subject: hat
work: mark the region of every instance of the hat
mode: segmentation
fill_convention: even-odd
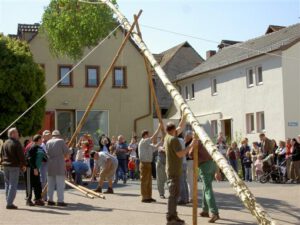
[[[50,135],[52,133],[48,130],[44,130],[42,134],[43,136]]]
[[[52,132],[52,136],[60,136],[60,134],[59,130],[55,130]]]

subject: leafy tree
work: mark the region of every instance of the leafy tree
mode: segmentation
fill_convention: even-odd
[[[48,39],[50,49],[55,56],[67,56],[73,59],[79,59],[83,54],[84,47],[91,47],[97,45],[99,41],[108,35],[116,24],[116,21],[114,20],[112,11],[104,4],[89,4],[81,3],[77,0],[52,0],[45,10],[42,21],[41,31],[45,34]],[[116,1],[114,1],[115,5]]]
[[[19,40],[10,38],[0,34],[0,131],[4,130],[9,125],[45,92],[44,75],[43,69],[39,65],[35,63],[27,43]],[[41,127],[45,111],[46,100],[42,100],[23,117],[18,121],[15,125],[23,136],[31,135],[38,131]]]

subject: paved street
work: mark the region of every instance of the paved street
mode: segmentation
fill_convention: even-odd
[[[33,224],[54,225],[67,224],[74,225],[78,224],[83,225],[148,225],[158,225],[165,224],[166,200],[159,199],[154,180],[154,196],[159,202],[151,204],[141,204],[139,196],[139,183],[134,181],[130,181],[125,185],[120,185],[115,189],[116,195],[107,195],[107,200],[97,199],[90,199],[86,198],[76,191],[68,189],[65,196],[67,202],[70,206],[66,208],[50,207],[27,207],[24,200],[25,194],[24,190],[18,191],[16,202],[20,209],[16,211],[9,211],[5,209],[4,192],[3,187],[1,187],[0,194],[1,198],[0,209],[0,224],[7,225],[35,225]],[[300,185],[290,185],[249,183],[250,188],[261,204],[265,207],[272,217],[276,220],[278,224],[286,225],[291,224],[300,224]],[[217,224],[245,224],[249,225],[256,224],[254,219],[248,211],[243,206],[239,200],[233,193],[232,189],[226,181],[221,183],[214,183],[217,201],[220,208],[221,221],[220,219]],[[191,204],[187,206],[179,206],[178,211],[180,215],[188,224],[192,224],[192,211]],[[202,225],[207,224],[207,219],[199,218],[197,223]],[[90,186],[92,188],[95,184]]]

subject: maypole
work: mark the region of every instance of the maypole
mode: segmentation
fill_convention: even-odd
[[[223,156],[216,148],[216,147],[203,129],[200,124],[195,117],[193,113],[180,94],[167,77],[165,73],[148,48],[139,35],[135,33],[132,33],[132,38],[136,44],[152,66],[156,72],[158,76],[174,100],[179,106],[182,112],[186,117],[188,122],[190,123],[193,128],[195,132],[207,149],[209,153],[227,178],[229,182],[234,189],[241,200],[247,209],[254,215],[257,220],[259,224],[267,225],[271,224],[275,224],[271,218],[261,205],[257,203],[255,198],[249,189],[243,181],[239,177],[234,171],[232,167],[228,164],[226,159]],[[111,1],[107,0],[100,0],[100,2],[106,4],[115,14],[117,19],[121,25],[125,30],[129,31],[131,26],[129,22],[125,17],[119,10]],[[97,2],[90,2],[95,4]]]

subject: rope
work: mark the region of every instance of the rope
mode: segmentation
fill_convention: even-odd
[[[101,42],[100,41],[96,47],[95,47],[85,56],[67,73],[51,87],[38,99],[25,111],[7,127],[1,132],[0,136],[1,136],[13,125],[18,121],[28,112],[36,105],[46,96],[65,78],[66,77],[74,70],[86,59],[101,45],[122,25],[120,24],[114,28]]]

